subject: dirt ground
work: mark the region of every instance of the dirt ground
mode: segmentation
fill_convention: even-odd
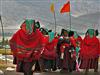
[[[33,75],[100,75],[100,72],[96,73],[92,72],[87,73],[87,74],[83,72],[77,72],[67,73],[55,72],[45,72],[47,73],[44,72],[42,73],[33,73]],[[4,75],[25,75],[22,73],[10,72],[8,72],[6,71]]]
[[[32,74],[35,75],[100,75],[100,63],[99,65],[99,69],[97,73],[96,73],[92,70],[91,70],[87,73],[86,73],[82,70],[81,72],[77,72],[67,73],[57,72],[59,71],[55,72],[40,72],[36,73],[36,72]],[[8,71],[4,70],[4,75],[25,75],[23,73],[19,73],[14,71]],[[1,75],[2,75],[2,74],[1,73]]]

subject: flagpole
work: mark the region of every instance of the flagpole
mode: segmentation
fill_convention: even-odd
[[[55,8],[54,3],[52,3],[50,7],[51,12],[53,13],[55,25],[55,34],[56,32],[56,19]]]
[[[55,9],[54,11],[54,15],[55,27],[55,34],[56,32],[56,26],[57,28],[56,23],[56,18]]]
[[[65,4],[64,5],[61,10],[60,13],[63,13],[68,12],[69,14],[69,26],[70,24],[69,28],[70,32],[71,30],[71,13],[70,6],[71,8],[70,1],[71,0],[67,0],[69,1]]]
[[[71,23],[71,10],[69,13],[69,18],[70,30],[71,32],[71,26],[72,28]]]
[[[0,16],[1,25],[2,31],[2,38],[3,36],[2,41],[2,48],[4,44],[4,30],[2,21],[1,14]]]
[[[71,5],[69,5],[70,9],[69,14],[69,18],[70,28],[70,32],[71,30],[71,26],[72,28],[71,23]],[[70,4],[70,1],[68,0],[69,2]]]
[[[2,38],[3,36],[2,41],[2,48],[4,45],[5,40],[4,35],[4,29],[2,19],[0,14],[1,27],[2,29]],[[5,59],[7,65],[7,61],[6,50],[6,45],[5,48]]]

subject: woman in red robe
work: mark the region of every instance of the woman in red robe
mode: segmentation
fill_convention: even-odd
[[[33,74],[32,70],[32,67],[34,63],[34,59],[35,61],[33,54],[38,51],[39,51],[42,46],[42,45],[41,41],[43,36],[39,30],[38,30],[36,25],[35,27],[35,20],[29,19],[25,20],[25,22],[21,25],[21,29],[19,29],[13,36],[10,40],[10,46],[13,53],[13,56],[17,58],[17,71],[20,72],[24,72],[24,75],[33,75],[32,72]]]
[[[71,61],[72,59],[71,63],[72,62],[71,66],[72,64],[72,69],[73,71],[76,70],[76,46],[77,48],[76,40],[77,42],[76,37],[79,37],[77,36],[76,35],[74,31],[70,31],[69,34],[70,44],[70,48],[71,52],[70,50],[71,54]],[[77,35],[78,35],[78,34],[77,33]]]
[[[99,54],[100,46],[99,48],[100,44],[99,41],[95,35],[95,30],[93,29],[88,29],[88,30],[84,39],[81,44],[80,57],[81,60],[80,69],[86,69],[86,73],[89,69],[94,69],[94,72],[97,72],[98,70],[98,62]]]
[[[45,46],[45,49],[42,55],[44,60],[45,60],[44,64],[45,62],[45,70],[43,71],[51,71],[52,68],[53,71],[56,70],[56,63],[55,65],[56,61],[56,56],[57,58],[56,50],[56,46],[58,41],[58,37],[57,36],[55,37],[50,41],[52,42],[48,42]],[[50,36],[49,37],[50,39]],[[49,41],[49,40],[48,39],[48,41]]]
[[[63,34],[62,32],[63,36],[63,37],[60,48],[60,53],[61,51],[60,56],[61,68],[61,72],[72,72],[72,64],[71,51],[70,42],[71,44],[70,38],[67,36],[69,35],[67,30],[64,29],[62,30]]]

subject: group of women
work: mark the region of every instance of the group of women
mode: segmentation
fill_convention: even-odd
[[[26,19],[23,23],[20,28],[12,37],[9,42],[10,42],[11,51],[12,51],[14,59],[14,64],[18,65],[17,66],[16,70],[19,72],[23,72],[24,74],[25,75],[32,75],[34,71],[39,70],[45,72],[51,71],[55,71],[58,69],[60,69],[61,72],[65,72],[80,71],[80,69],[85,69],[87,73],[89,70],[90,69],[94,69],[94,72],[97,72],[98,70],[98,61],[100,53],[100,43],[97,37],[98,33],[98,31],[94,29],[88,29],[83,40],[81,37],[81,36],[78,35],[77,32],[73,31],[67,31],[66,29],[62,29],[60,36],[57,32],[55,33],[51,30],[49,30],[45,28],[41,28],[39,22],[35,22],[35,20],[31,19]]]

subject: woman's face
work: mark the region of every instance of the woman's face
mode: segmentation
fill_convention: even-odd
[[[68,34],[65,30],[64,32],[64,36],[68,36]]]
[[[26,24],[24,22],[21,27],[21,28],[25,33],[26,31]]]

